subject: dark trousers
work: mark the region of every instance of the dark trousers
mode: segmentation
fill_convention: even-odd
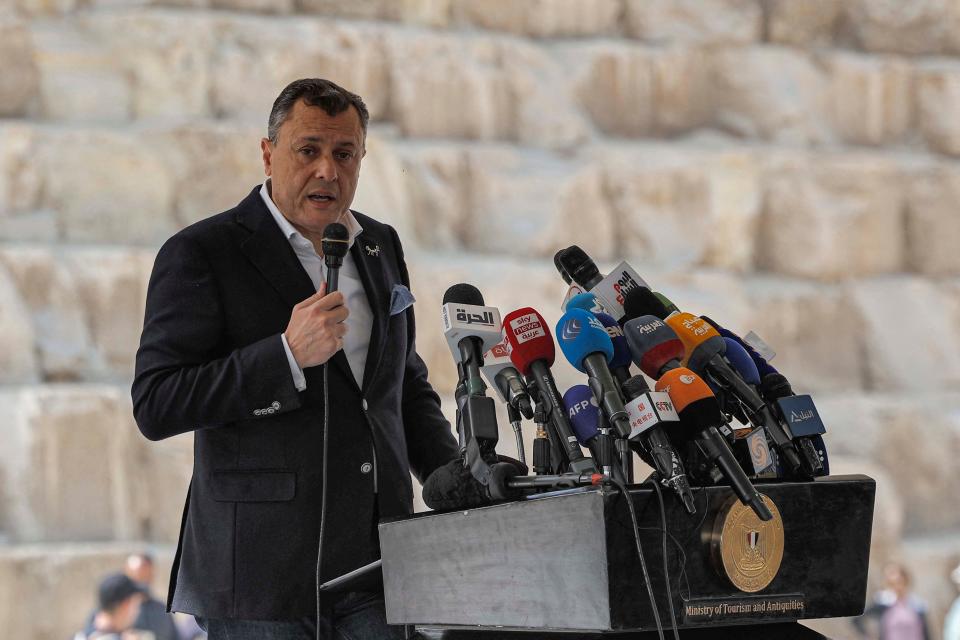
[[[404,626],[392,626],[387,624],[383,597],[380,593],[354,592],[347,594],[333,606],[332,614],[319,620],[319,629],[315,618],[284,621],[269,621],[211,618],[197,618],[197,622],[208,634],[208,640],[404,640]]]

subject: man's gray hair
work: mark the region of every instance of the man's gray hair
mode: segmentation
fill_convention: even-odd
[[[293,81],[284,88],[274,102],[268,121],[267,136],[271,143],[276,144],[278,140],[279,129],[298,100],[303,99],[308,105],[322,108],[329,116],[335,116],[345,111],[352,105],[358,112],[364,134],[366,133],[369,115],[366,105],[359,96],[326,79],[309,78]]]

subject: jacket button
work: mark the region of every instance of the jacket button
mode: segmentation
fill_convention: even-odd
[[[361,465],[360,469],[361,473],[366,474],[370,473],[372,470],[372,464],[368,462],[366,462]]]
[[[362,399],[361,404],[363,410],[366,411],[368,410],[368,403],[366,399]]]

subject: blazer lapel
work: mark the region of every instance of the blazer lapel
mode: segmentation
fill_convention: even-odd
[[[380,245],[370,231],[364,230],[356,239],[351,249],[352,255],[364,287],[373,316],[373,323],[363,377],[362,390],[366,390],[375,376],[379,365],[385,342],[389,311],[390,297],[384,277],[384,270],[380,253],[366,250]]]
[[[258,186],[238,207],[237,222],[252,232],[241,244],[240,248],[292,310],[293,306],[316,293],[313,283],[302,266],[293,249],[261,199]],[[330,359],[355,386],[356,382],[344,353],[341,349]]]

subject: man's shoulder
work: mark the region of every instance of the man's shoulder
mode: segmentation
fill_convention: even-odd
[[[177,244],[182,242],[197,243],[204,245],[212,241],[220,242],[231,238],[242,229],[244,225],[251,229],[256,228],[259,218],[265,212],[270,215],[265,206],[259,211],[258,204],[262,205],[258,186],[239,203],[231,208],[201,219],[186,226],[175,233],[167,240],[167,244]]]

